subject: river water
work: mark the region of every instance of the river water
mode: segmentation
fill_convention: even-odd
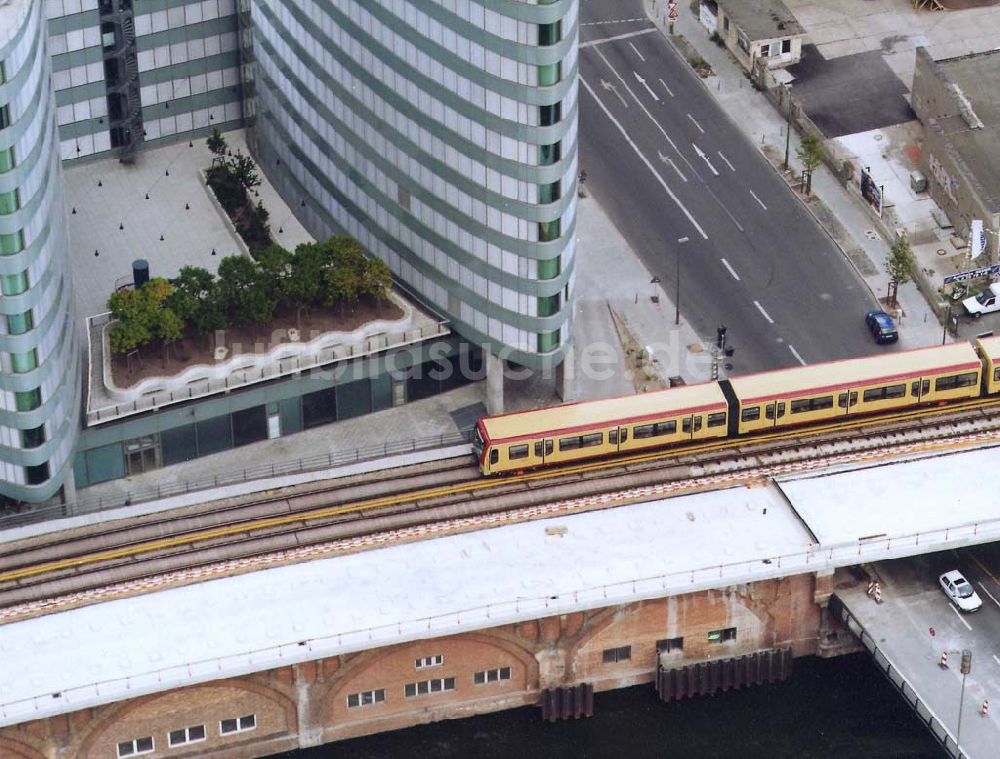
[[[387,759],[417,757],[421,759],[506,759],[519,756],[552,759],[674,759],[941,759],[947,756],[866,653],[826,660],[810,658],[795,660],[793,677],[785,683],[752,687],[722,694],[666,704],[657,701],[652,684],[595,694],[595,714],[592,718],[553,723],[542,723],[538,708],[526,708],[421,726],[277,755],[273,759]]]

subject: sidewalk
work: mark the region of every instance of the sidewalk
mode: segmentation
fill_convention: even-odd
[[[685,5],[677,4],[680,15],[675,24],[675,35],[681,36],[712,66],[713,74],[702,81],[723,109],[779,172],[783,162],[785,149],[785,116],[777,111],[762,93],[756,91],[727,50],[711,41],[706,30]],[[885,297],[889,286],[889,278],[885,271],[885,262],[890,246],[857,196],[848,191],[824,164],[813,173],[812,187],[814,198],[807,201],[796,191],[792,190],[842,250],[876,298]],[[942,328],[936,316],[913,282],[900,286],[898,298],[902,312],[900,346],[910,348],[941,343]],[[664,24],[666,0],[655,0],[644,5],[647,13],[665,36],[670,37]],[[796,151],[801,143],[793,129],[789,154],[791,167],[797,166]]]

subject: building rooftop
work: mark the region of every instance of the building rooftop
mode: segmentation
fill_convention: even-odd
[[[313,560],[216,579],[171,589],[171,577],[161,579],[166,589],[0,625],[0,655],[5,663],[5,676],[0,682],[0,726],[183,686],[406,641],[431,638],[548,616],[855,564],[861,545],[870,561],[997,539],[1000,529],[995,509],[970,471],[992,471],[1000,462],[1000,449],[984,449],[814,473],[783,480],[665,498],[675,487],[666,484],[651,495],[658,500],[580,513],[588,498],[533,507],[534,521],[513,523],[527,514],[496,514],[435,523],[430,532],[440,537],[405,542],[419,536],[416,527],[300,550],[296,556]],[[282,554],[253,560],[254,568],[295,558]],[[636,495],[628,492],[603,499],[608,508]],[[724,488],[732,481],[720,474],[716,487]],[[3,611],[8,618],[22,612],[13,607]]]
[[[803,28],[782,0],[720,0],[719,4],[727,15],[753,40],[760,40],[794,36],[805,33]]]
[[[150,277],[175,277],[182,266],[199,266],[215,272],[222,257],[245,252],[245,247],[209,190],[201,173],[211,165],[212,156],[202,138],[178,143],[138,152],[135,164],[123,164],[116,158],[107,158],[72,166],[65,170],[66,198],[72,252],[77,321],[83,331],[88,317],[107,311],[106,302],[116,285],[131,282],[133,260],[147,259]],[[276,240],[288,249],[313,240],[260,171],[261,183],[257,191],[270,214],[270,223]],[[248,153],[242,129],[224,133],[230,148]]]
[[[988,51],[934,62],[938,70],[954,84],[971,109],[973,122],[982,124],[981,128],[972,128],[966,116],[961,114],[937,119],[935,128],[940,129],[952,144],[972,177],[980,184],[979,195],[992,201],[993,211],[1000,211],[1000,151],[996,150],[1000,142],[1000,71],[1000,51]],[[959,93],[955,94],[956,105],[960,102]]]

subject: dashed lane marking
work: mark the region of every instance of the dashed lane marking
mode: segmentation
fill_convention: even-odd
[[[664,88],[668,94],[669,96],[674,97],[674,94],[667,84],[666,84],[662,78],[658,78],[660,83]]]
[[[741,281],[739,276],[734,269],[725,258],[720,259],[722,263],[736,281]]]
[[[687,116],[703,135],[705,131],[695,118],[688,112]]]
[[[788,347],[791,352],[796,359],[803,365],[807,365],[807,363],[798,352],[793,345],[789,344]]]
[[[979,584],[984,593],[988,596],[993,603],[1000,607],[1000,603],[986,587],[982,581],[979,581]]]
[[[970,624],[966,620],[958,609],[954,605],[950,603],[950,606],[958,618],[967,629],[971,632],[972,629]]]
[[[774,320],[757,300],[754,300],[753,303],[758,310],[762,315],[770,324],[774,324]]]
[[[643,63],[644,62],[646,61],[645,57],[641,54],[632,42],[628,42],[629,45],[640,59]]]
[[[720,151],[717,152],[720,157],[733,172],[736,171],[734,167],[724,154]]]
[[[767,211],[767,206],[761,200],[753,191],[754,190],[749,190],[750,194],[763,209]]]

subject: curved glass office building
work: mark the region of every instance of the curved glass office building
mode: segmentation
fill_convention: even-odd
[[[66,218],[43,2],[9,0],[0,3],[0,494],[16,500],[37,501],[53,496],[66,479],[79,426],[80,359],[73,320]]]
[[[533,367],[561,361],[569,336],[573,289],[576,182],[578,0],[240,0],[245,116],[258,161],[314,236],[349,233],[388,263],[396,278],[428,304],[449,317],[460,335],[500,356]]]

